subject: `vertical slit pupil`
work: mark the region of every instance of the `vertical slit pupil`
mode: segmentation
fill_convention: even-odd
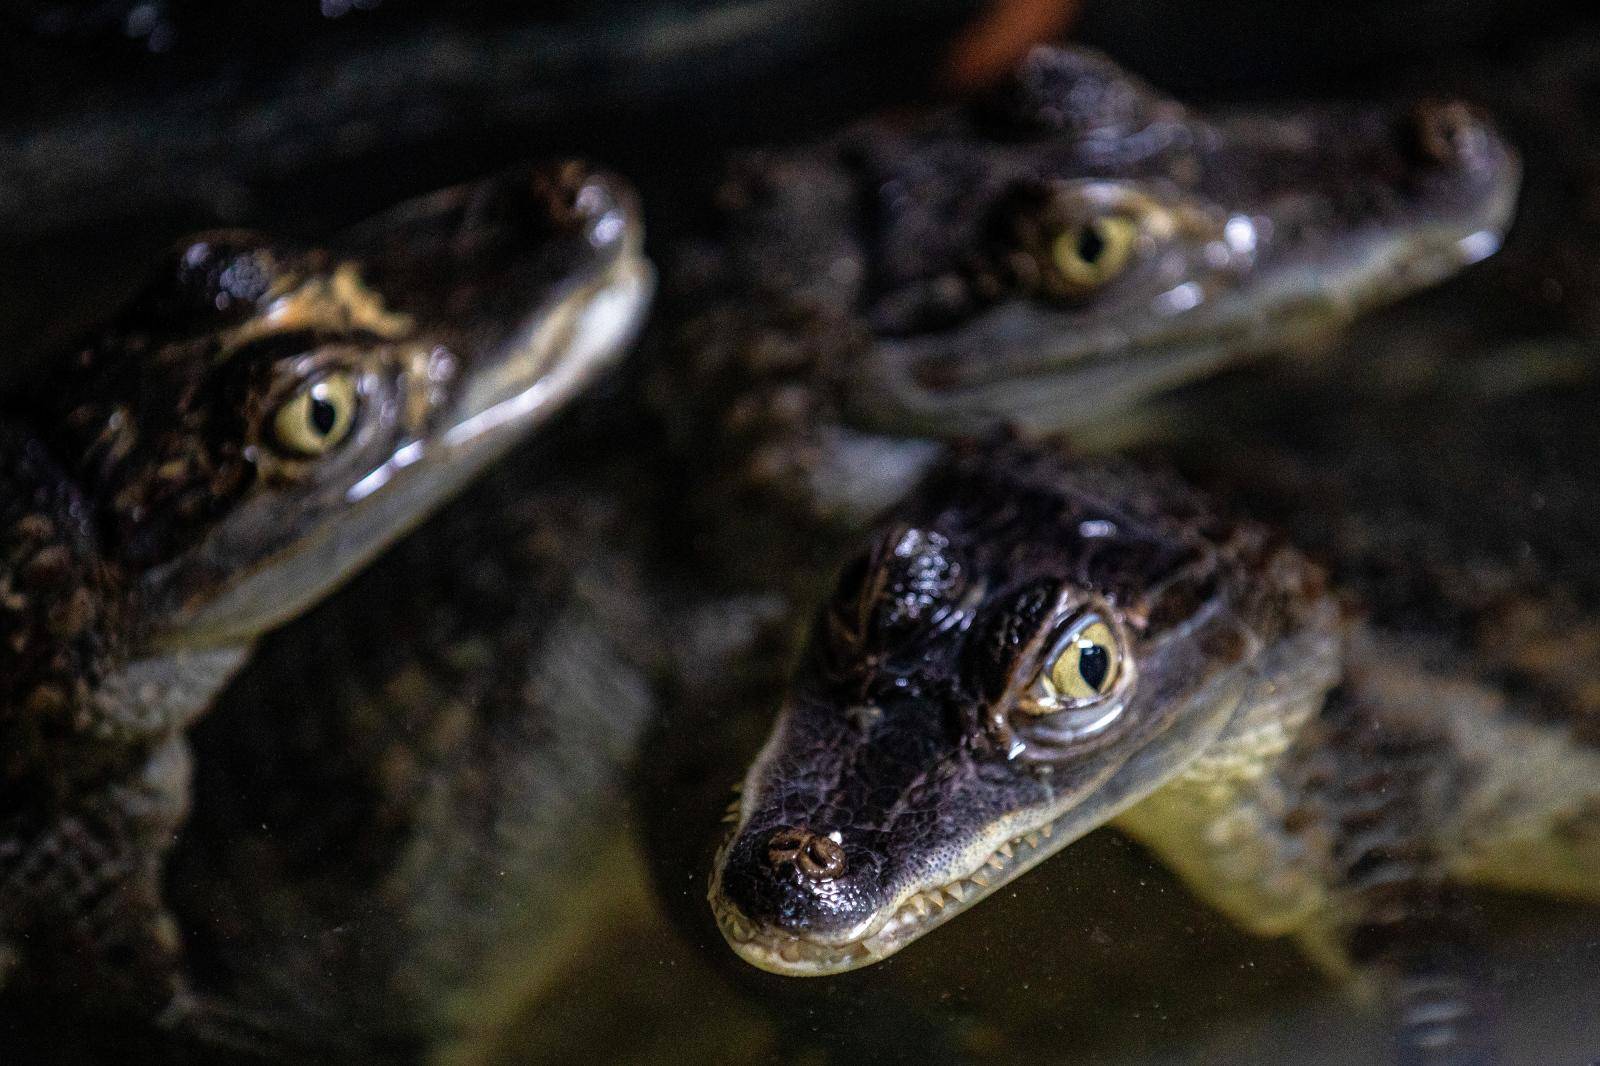
[[[311,400],[310,409],[310,420],[313,427],[319,434],[325,436],[331,433],[337,422],[337,410],[334,404],[325,398],[314,395]]]
[[[1087,224],[1080,228],[1076,248],[1077,253],[1084,262],[1092,265],[1097,262],[1106,249],[1106,242],[1097,225]]]
[[[1078,667],[1080,677],[1092,689],[1097,692],[1101,691],[1109,673],[1110,659],[1106,648],[1097,644],[1086,644],[1080,648]]]

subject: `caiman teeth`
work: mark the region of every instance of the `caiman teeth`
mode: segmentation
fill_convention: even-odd
[[[737,908],[713,896],[714,909],[725,936],[747,960],[780,973],[799,974],[838,973],[889,956],[922,933],[961,912],[970,903],[1010,880],[1012,875],[1042,859],[1043,842],[1053,837],[1054,822],[1047,822],[1036,829],[1026,831],[1000,844],[975,871],[945,884],[916,891],[899,904],[885,921],[870,933],[850,942],[828,943],[776,930],[764,929],[743,916]]]

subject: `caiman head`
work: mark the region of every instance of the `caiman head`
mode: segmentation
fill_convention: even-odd
[[[1318,571],[1254,527],[1226,525],[1198,496],[1162,475],[1113,461],[1072,461],[1053,448],[998,445],[972,451],[929,480],[846,571],[823,612],[771,736],[744,779],[730,838],[718,856],[708,896],[721,930],[738,955],[762,969],[789,975],[829,974],[863,966],[887,956],[1159,788],[1292,676],[1326,688],[1334,673],[1342,621]]]
[[[126,575],[152,645],[166,648],[238,644],[299,612],[342,581],[558,408],[627,346],[648,302],[653,276],[641,253],[640,217],[632,193],[618,180],[573,163],[511,172],[412,201],[355,228],[323,249],[298,248],[241,231],[205,235],[178,248],[123,316],[52,375],[21,412],[89,503],[102,556]]]
[[[1200,376],[1230,359],[1313,346],[1355,315],[1443,279],[1497,249],[1511,216],[1521,172],[1514,153],[1480,115],[1460,103],[1323,107],[1203,116],[1185,108],[1093,52],[1043,47],[1030,55],[1004,89],[963,112],[910,126],[876,125],[846,143],[860,264],[834,270],[856,288],[870,335],[841,369],[850,416],[871,428],[950,435],[1007,424],[1058,432],[1116,413],[1152,391]],[[815,199],[818,187],[784,191],[781,178],[768,194]],[[815,178],[799,167],[796,182]]]

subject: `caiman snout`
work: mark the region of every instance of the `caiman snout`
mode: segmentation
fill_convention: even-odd
[[[862,924],[879,911],[883,894],[882,857],[860,841],[850,841],[839,831],[803,821],[781,820],[767,823],[768,828],[751,827],[734,835],[718,865],[715,894],[728,913],[737,915],[739,922],[755,929],[781,930],[786,937],[802,935],[823,941],[858,938]]]
[[[776,830],[768,839],[767,864],[777,873],[790,866],[809,881],[832,881],[845,872],[846,864],[844,850],[841,844],[830,836],[819,834],[802,826]]]

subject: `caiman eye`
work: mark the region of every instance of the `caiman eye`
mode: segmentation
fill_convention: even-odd
[[[1092,701],[1106,694],[1114,683],[1121,665],[1121,653],[1110,627],[1092,615],[1077,627],[1052,650],[1052,658],[1041,679],[1054,701]]]
[[[1006,757],[1046,763],[1073,758],[1117,733],[1129,707],[1136,677],[1127,631],[1110,603],[1083,589],[1046,580],[1027,587],[977,624],[967,647],[972,657],[968,665],[979,705],[978,727],[985,747]]]
[[[301,386],[278,408],[272,419],[272,432],[275,443],[281,450],[297,456],[312,457],[322,455],[345,440],[353,429],[358,402],[358,391],[355,377],[348,372],[336,371],[310,380]]]
[[[995,235],[1003,265],[999,270],[1020,293],[1070,302],[1083,301],[1134,270],[1142,261],[1159,262],[1159,252],[1173,236],[1173,216],[1159,200],[1126,183],[1098,181],[1045,181],[1020,182],[997,201]]]
[[[1054,235],[1049,248],[1049,270],[1062,294],[1070,296],[1088,295],[1122,273],[1131,261],[1139,229],[1137,220],[1116,212],[1081,219],[1067,224]]]
[[[1061,725],[1083,736],[1103,729],[1120,713],[1122,692],[1128,672],[1124,642],[1117,629],[1100,614],[1092,611],[1076,618],[1055,639],[1037,676],[1018,703],[1018,709],[1031,717],[1058,717]]]

